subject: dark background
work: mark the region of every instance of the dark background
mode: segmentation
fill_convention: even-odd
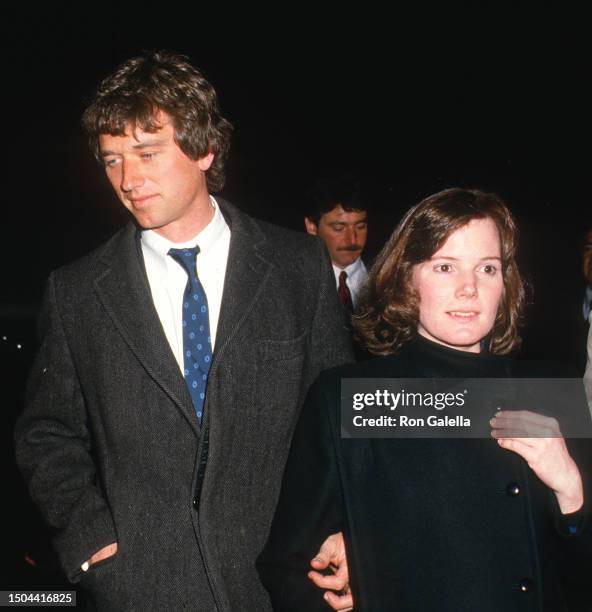
[[[97,82],[123,60],[145,49],[166,48],[187,54],[216,86],[224,112],[235,128],[225,196],[253,215],[297,229],[302,228],[301,200],[314,178],[347,170],[360,175],[371,207],[369,251],[376,252],[403,212],[422,197],[442,188],[456,185],[494,190],[508,200],[522,232],[520,263],[533,289],[525,334],[524,355],[573,360],[575,339],[573,332],[582,285],[578,244],[592,219],[588,185],[590,160],[590,47],[583,13],[534,9],[516,2],[510,7],[468,3],[439,10],[416,3],[415,15],[366,5],[321,15],[319,7],[281,5],[264,10],[251,6],[240,13],[229,5],[213,12],[198,4],[184,5],[53,4],[34,9],[3,8],[2,98],[3,102],[2,141],[3,155],[0,314],[3,383],[2,468],[7,467],[1,588],[31,585],[57,586],[62,580],[47,545],[47,536],[15,473],[10,429],[21,404],[24,377],[34,353],[34,318],[48,272],[99,245],[127,219],[88,151],[80,126],[80,115]],[[27,553],[37,566],[24,560]]]

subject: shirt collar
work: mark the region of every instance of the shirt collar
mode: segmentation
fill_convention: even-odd
[[[356,274],[363,268],[363,263],[361,257],[358,257],[355,261],[345,268],[341,268],[332,263],[335,276],[338,279],[342,271],[346,272],[348,278],[352,278]]]
[[[170,248],[178,248],[193,247],[197,244],[200,249],[200,254],[208,253],[224,233],[226,223],[214,198],[210,195],[210,199],[214,208],[214,214],[208,225],[199,232],[196,236],[185,242],[179,243],[175,243],[169,240],[152,230],[143,230],[141,234],[142,245],[145,251],[154,262],[159,261],[161,265],[166,265],[168,252]]]

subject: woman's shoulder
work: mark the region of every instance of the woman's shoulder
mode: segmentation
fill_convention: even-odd
[[[518,378],[580,378],[575,367],[570,364],[551,360],[538,360],[518,358],[514,358],[511,363],[512,376]]]
[[[378,378],[411,377],[415,375],[415,370],[414,363],[405,349],[402,349],[399,353],[392,355],[374,357],[360,362],[352,363],[335,367],[325,370],[319,375],[318,380],[325,383],[340,381],[344,378]]]

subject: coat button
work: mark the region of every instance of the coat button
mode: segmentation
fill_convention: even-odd
[[[518,585],[518,588],[520,592],[524,593],[528,593],[533,591],[534,587],[534,581],[530,578],[523,578]]]
[[[520,487],[517,483],[513,482],[512,482],[507,485],[506,490],[507,495],[511,497],[515,497],[519,495],[521,491]]]
[[[195,496],[192,501],[192,504],[195,509],[197,509],[198,505],[198,500]]]

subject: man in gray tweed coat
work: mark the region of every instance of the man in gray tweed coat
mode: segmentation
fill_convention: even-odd
[[[351,351],[341,320],[328,258],[320,241],[252,219],[224,200],[209,195],[222,188],[231,127],[220,114],[214,89],[184,58],[160,51],[128,60],[101,84],[83,119],[92,147],[119,199],[133,216],[133,221],[90,255],[50,274],[40,318],[41,346],[29,380],[26,407],[16,426],[17,458],[33,498],[55,532],[55,546],[65,573],[74,583],[80,580],[95,608],[109,610],[269,611],[270,603],[253,566],[266,541],[292,433],[307,388],[320,370],[350,360]],[[186,270],[180,256],[189,258]]]

